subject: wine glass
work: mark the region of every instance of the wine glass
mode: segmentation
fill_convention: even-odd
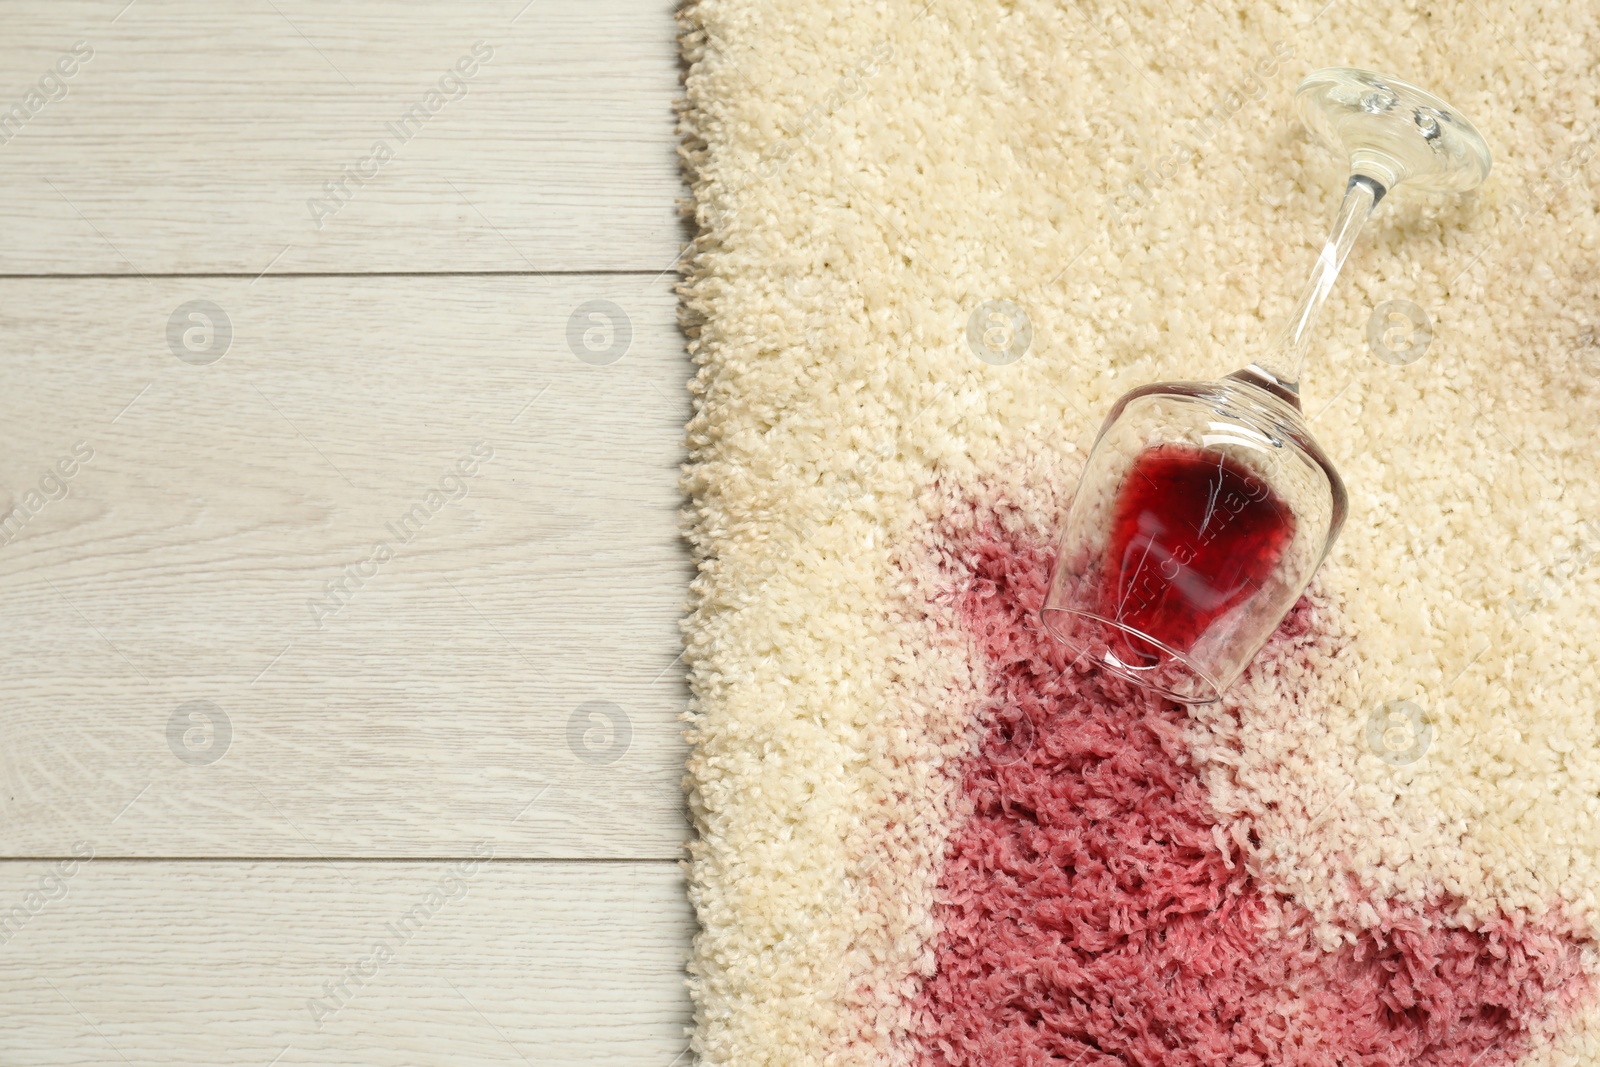
[[[1346,515],[1346,491],[1335,468],[1307,429],[1299,401],[1299,374],[1312,326],[1364,222],[1388,192],[1402,182],[1436,193],[1459,193],[1481,184],[1490,170],[1490,152],[1478,131],[1445,102],[1398,79],[1350,68],[1328,68],[1309,75],[1295,93],[1300,115],[1314,136],[1349,156],[1349,177],[1337,218],[1286,329],[1269,352],[1220,381],[1153,383],[1127,393],[1114,404],[1093,446],[1069,511],[1042,617],[1046,629],[1090,662],[1181,703],[1213,702],[1237,678],[1291,609],[1337,537]]]

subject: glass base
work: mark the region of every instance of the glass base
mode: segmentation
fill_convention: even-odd
[[[1440,98],[1397,78],[1355,68],[1326,68],[1312,73],[1300,85],[1296,94],[1300,115],[1310,130],[1325,144],[1348,155],[1351,173],[1376,179],[1387,190],[1402,182],[1433,193],[1461,193],[1478,186],[1488,175],[1492,161],[1486,142],[1472,123]]]
[[[1208,704],[1220,698],[1222,687],[1184,655],[1141,631],[1083,610],[1067,608],[1046,608],[1041,616],[1048,631],[1076,654],[1076,663],[1085,661],[1170,700],[1188,705]]]

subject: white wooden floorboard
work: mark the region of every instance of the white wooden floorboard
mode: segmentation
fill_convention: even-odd
[[[627,1065],[681,1067],[690,1062],[683,1033],[689,1013],[681,972],[692,921],[678,870],[669,863],[422,863],[132,863],[95,859],[65,868],[38,862],[0,864],[0,937],[0,1061],[11,1067],[94,1065],[245,1067],[343,1064],[383,1067],[435,1064]]]
[[[672,0],[476,0],[217,3],[213,0],[10,0],[0,13],[0,273],[129,273],[305,271],[660,270],[676,257],[684,235],[674,200],[683,195],[671,104],[681,93]],[[458,61],[474,73],[429,100]],[[22,117],[5,125],[6,112],[20,105]]]
[[[668,277],[271,277],[0,280],[0,424],[6,427],[0,487],[23,512],[0,537],[5,744],[0,745],[0,856],[55,856],[85,838],[104,856],[458,856],[465,842],[488,839],[503,857],[675,857],[688,833],[681,791],[683,686],[678,629],[691,568],[676,528],[688,368]]]

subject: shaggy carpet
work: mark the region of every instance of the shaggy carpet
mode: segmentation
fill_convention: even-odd
[[[1384,1065],[1591,1067],[1600,1061],[1600,604],[1592,565],[1600,540],[1600,222],[1593,179],[1600,106],[1600,8],[1572,2],[1311,0],[1237,8],[1118,0],[874,0],[692,0],[681,13],[688,71],[682,133],[700,234],[685,258],[684,320],[696,364],[685,527],[701,561],[685,631],[691,678],[691,891],[701,925],[690,967],[700,1062],[745,1065]],[[1036,620],[1064,509],[1103,413],[1125,389],[1159,379],[1218,377],[1250,360],[1290,310],[1342,191],[1343,167],[1292,120],[1293,87],[1309,70],[1342,62],[1390,72],[1438,92],[1479,124],[1496,156],[1484,188],[1453,201],[1397,192],[1380,207],[1326,309],[1306,375],[1305,411],[1351,491],[1345,533],[1301,603],[1225,701],[1185,710],[1070,664]]]

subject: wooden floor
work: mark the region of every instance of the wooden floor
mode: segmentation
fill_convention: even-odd
[[[680,90],[671,0],[347,0],[337,5],[301,0],[3,0],[0,4],[0,463],[0,683],[0,1064],[555,1064],[688,1065],[683,967],[693,922],[677,862],[688,832],[681,791],[683,683],[677,625],[691,568],[675,529],[688,363],[675,321],[674,264],[685,239],[672,105]]]

